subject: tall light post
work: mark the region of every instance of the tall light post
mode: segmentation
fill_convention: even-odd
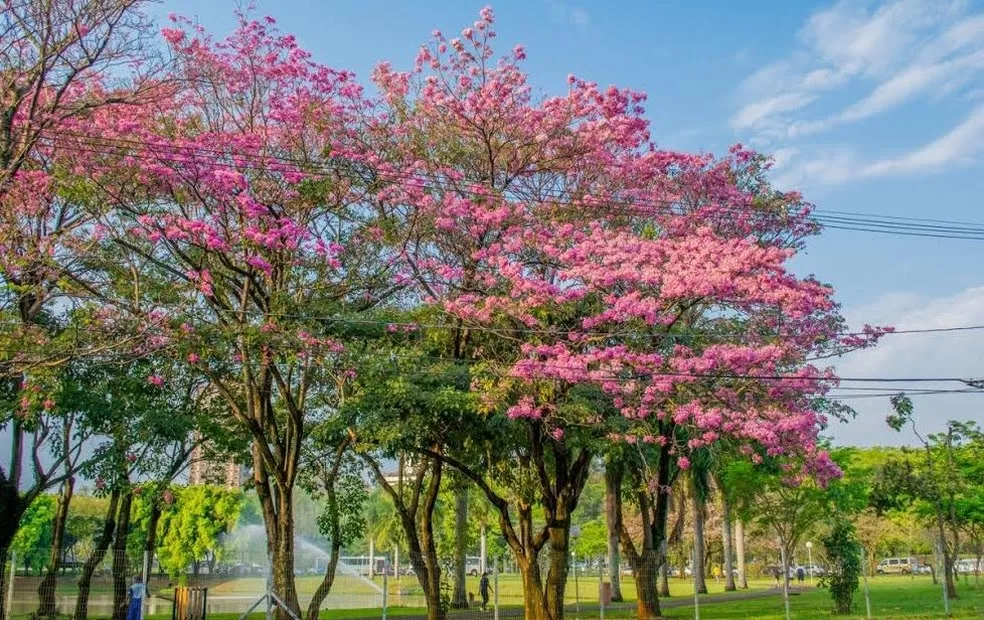
[[[808,560],[809,570],[810,582],[811,588],[814,584],[814,566],[812,560],[812,551],[813,543],[808,541],[805,545],[808,551]]]
[[[576,549],[577,539],[580,534],[580,527],[576,525],[572,525],[570,528],[570,536],[573,542],[572,557],[573,561],[575,588],[575,608],[576,614],[580,614],[579,603],[579,595],[578,572]]]

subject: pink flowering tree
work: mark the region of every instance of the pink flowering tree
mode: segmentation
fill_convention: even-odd
[[[103,168],[113,176],[103,189],[117,210],[106,221],[108,259],[139,267],[114,273],[114,281],[125,282],[114,309],[148,319],[164,317],[159,334],[145,345],[164,348],[206,378],[222,401],[231,420],[251,440],[252,474],[265,524],[275,592],[296,614],[299,610],[294,579],[293,499],[305,439],[314,425],[331,416],[350,376],[344,345],[337,333],[348,324],[342,317],[371,308],[393,292],[364,204],[367,184],[332,157],[351,162],[353,117],[362,112],[361,90],[351,74],[315,64],[292,37],[277,32],[271,19],[253,20],[241,15],[236,31],[218,42],[186,20],[174,18],[175,26],[162,31],[177,61],[176,89],[154,117],[108,129],[92,144],[104,154]],[[308,612],[316,614],[322,600],[314,599]]]
[[[12,385],[18,405],[0,412],[0,425],[9,428],[12,446],[9,462],[0,466],[0,511],[6,516],[0,524],[0,564],[23,514],[33,497],[64,482],[59,459],[55,468],[41,465],[51,442],[37,441],[47,430],[67,424],[61,413],[40,407],[30,412],[19,403],[35,398],[19,386],[39,386],[40,377],[72,359],[101,350],[103,346],[65,333],[65,310],[78,302],[66,285],[83,271],[79,255],[86,245],[80,232],[89,221],[80,207],[81,199],[66,192],[62,174],[79,160],[78,154],[57,147],[60,136],[83,121],[119,104],[133,104],[147,99],[153,93],[155,64],[148,58],[147,23],[140,11],[144,0],[81,0],[69,2],[49,2],[38,0],[5,0],[0,3],[0,31],[4,42],[0,51],[0,285],[0,315],[4,353],[0,355],[0,380]],[[0,574],[0,608],[7,591]],[[23,474],[34,467],[31,482]]]
[[[399,258],[424,300],[441,308],[452,326],[500,334],[500,345],[469,353],[496,363],[498,371],[474,378],[489,415],[505,414],[514,431],[501,434],[482,468],[444,457],[479,485],[499,512],[502,532],[522,571],[527,618],[562,618],[571,519],[592,460],[606,440],[657,446],[653,458],[643,459],[648,547],[626,549],[634,565],[658,568],[672,477],[688,466],[688,452],[732,438],[754,459],[757,451],[800,456],[804,467],[794,475],[834,476],[837,470],[815,443],[824,420],[816,402],[837,379],[830,370],[810,365],[809,359],[872,343],[880,332],[869,328],[858,334],[846,334],[829,286],[791,274],[786,265],[815,227],[798,195],[774,192],[763,179],[763,159],[738,147],[725,159],[663,151],[651,146],[640,94],[570,78],[566,95],[535,100],[518,64],[526,55],[521,47],[496,62],[489,46],[493,16],[487,8],[474,26],[449,41],[440,33],[419,53],[414,71],[400,74],[384,64],[374,74],[385,108],[371,126],[376,146],[366,162],[389,184],[377,194],[389,217],[402,217],[410,229]],[[640,591],[640,617],[659,615],[654,591]],[[549,545],[550,564],[544,576],[536,558]],[[499,494],[503,481],[511,493]]]

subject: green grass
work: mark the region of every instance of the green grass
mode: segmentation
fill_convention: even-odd
[[[942,618],[942,591],[929,577],[884,576],[869,580],[873,617],[881,619],[898,618]],[[710,591],[701,607],[701,620],[732,620],[743,619],[784,620],[783,602],[769,579],[753,581],[749,591],[723,594],[723,583],[711,580],[708,585]],[[791,616],[798,620],[813,620],[837,618],[865,618],[863,590],[856,595],[855,614],[848,616],[832,616],[829,592],[808,587],[790,597]],[[414,593],[420,590],[412,576],[399,580],[389,579],[388,618],[423,616],[423,599]],[[984,586],[979,588],[972,578],[958,585],[959,598],[952,603],[953,618],[984,618]],[[665,618],[693,618],[692,583],[688,580],[670,579],[672,597],[663,600]],[[568,618],[584,620],[598,617],[597,605],[598,579],[579,580],[581,614],[574,614],[574,580],[568,583]],[[516,608],[522,606],[522,590],[518,575],[501,575],[499,579],[499,600],[502,608]],[[251,593],[262,587],[262,580],[240,579],[210,585],[209,595],[237,595]],[[355,577],[346,576],[338,581],[332,595],[337,606],[348,598],[367,594],[368,585]],[[320,616],[321,620],[353,620],[380,617],[380,609],[325,609]],[[623,592],[629,600],[606,610],[606,618],[634,618],[634,583],[630,577],[623,580]],[[303,602],[310,595],[319,580],[314,577],[298,578],[298,589]],[[208,620],[238,620],[239,613],[212,613]],[[468,591],[477,592],[477,578],[468,578]],[[148,620],[169,620],[171,614],[148,615]],[[250,620],[263,620],[263,613],[252,614]],[[15,618],[27,618],[27,615],[15,614]],[[742,598],[757,595],[765,598]]]
[[[913,580],[906,577],[881,577],[870,580],[870,593],[873,618],[943,618],[942,590],[927,578]],[[782,599],[778,597],[710,604],[701,607],[701,618],[711,620],[737,619],[741,618],[778,619],[784,618]],[[815,589],[790,598],[790,606],[793,618],[804,620],[839,618],[866,618],[863,591],[859,591],[855,600],[855,613],[850,616],[835,616],[830,613],[832,607],[829,594],[826,590]],[[959,598],[952,602],[953,617],[961,618],[984,618],[984,591],[970,584],[959,588]],[[667,609],[666,618],[693,618],[693,609]]]
[[[918,619],[943,618],[941,589],[927,578],[879,577],[870,581],[872,617],[882,619]],[[741,600],[742,592],[730,594],[725,601],[706,602],[700,606],[701,620],[733,620],[744,619],[781,620],[785,618],[782,598],[777,594],[762,598]],[[866,618],[863,591],[858,591],[854,614],[847,616],[832,615],[829,594],[825,589],[807,589],[790,597],[791,616],[797,620],[821,620]],[[972,583],[960,585],[958,599],[952,602],[953,618],[984,618],[984,589],[979,589]],[[682,583],[670,584],[677,586],[673,597],[661,601],[668,604],[664,610],[664,617],[670,619],[693,618],[692,591]],[[334,610],[321,612],[320,620],[350,620],[381,617],[379,610]],[[598,617],[596,598],[594,605],[582,599],[582,612],[578,615],[569,605],[567,619],[590,620]],[[606,618],[635,618],[635,612],[631,604],[622,604],[606,611]],[[388,617],[422,616],[424,609],[392,607],[388,611]],[[237,615],[209,615],[210,620],[238,620]],[[772,583],[763,581],[757,583],[760,592]],[[684,607],[670,607],[678,602],[686,602]],[[707,595],[716,599],[722,595],[718,593]]]

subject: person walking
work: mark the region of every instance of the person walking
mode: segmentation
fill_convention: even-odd
[[[480,581],[479,588],[479,592],[482,599],[482,611],[486,611],[490,595],[491,588],[487,572],[483,572]]]
[[[803,583],[805,578],[805,571],[803,567],[799,566],[796,570],[797,581],[801,587]]]
[[[143,600],[146,594],[146,586],[143,584],[141,575],[134,576],[134,582],[129,589],[129,604],[127,614],[127,620],[141,620]]]
[[[781,572],[779,568],[778,567],[774,567],[772,571],[775,583],[775,587],[778,588],[780,587],[780,578]]]

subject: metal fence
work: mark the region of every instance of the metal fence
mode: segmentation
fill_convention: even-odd
[[[219,614],[229,618],[255,613],[258,619],[279,603],[269,584],[270,566],[264,554],[231,554],[192,564],[177,573],[165,571],[150,554],[108,552],[96,562],[85,558],[63,562],[56,574],[48,574],[44,566],[47,553],[7,553],[2,582],[3,618],[19,620],[70,617],[76,620],[112,618],[116,620],[199,620],[193,609],[200,604],[206,617]],[[798,575],[794,568],[787,580],[776,577],[768,565],[749,567],[749,589],[725,593],[725,579],[717,570],[705,577],[708,594],[695,596],[695,577],[685,566],[661,572],[635,574],[628,566],[618,572],[622,601],[612,600],[612,578],[603,559],[571,561],[565,584],[566,618],[637,618],[638,582],[647,584],[659,593],[660,609],[677,617],[711,615],[734,600],[753,604],[765,615],[792,618],[828,614],[831,607],[828,593],[819,591],[816,575]],[[365,558],[342,558],[331,591],[319,607],[333,612],[332,618],[344,618],[346,609],[358,617],[425,617],[426,601],[416,577],[405,566],[398,570],[386,555],[370,564]],[[524,595],[521,576],[510,561],[489,562],[487,601],[483,601],[480,575],[468,574],[465,585],[468,596],[468,608],[448,610],[448,616],[457,619],[522,618]],[[855,600],[855,613],[863,617],[901,617],[885,613],[879,599],[891,588],[914,587],[925,597],[926,615],[944,612],[942,584],[934,585],[932,574],[877,577],[878,588],[869,589],[867,577]],[[324,576],[327,556],[299,552],[295,558],[295,580],[302,618]],[[964,575],[963,587],[974,588],[975,577]],[[134,592],[142,594],[145,585],[148,593],[133,607]],[[449,603],[449,582],[444,602]]]
[[[118,620],[134,620],[131,602],[135,594],[142,599],[138,619],[150,617],[171,618],[174,606],[175,591],[182,588],[195,588],[206,592],[206,614],[242,614],[250,610],[263,614],[266,606],[264,598],[271,592],[269,563],[265,555],[236,555],[194,563],[177,573],[164,571],[156,559],[147,554],[108,551],[98,562],[69,560],[62,563],[54,574],[50,574],[41,558],[48,558],[42,552],[18,553],[12,551],[7,554],[3,579],[3,617],[18,619],[70,616],[76,620],[91,618],[114,618]],[[332,588],[320,605],[321,610],[360,609],[383,609],[387,596],[383,593],[389,588],[390,599],[411,607],[424,606],[424,599],[413,589],[413,577],[388,583],[394,577],[384,574],[369,576],[357,566],[341,560],[338,565]],[[326,561],[298,564],[295,570],[295,582],[301,611],[306,610],[324,577]]]

